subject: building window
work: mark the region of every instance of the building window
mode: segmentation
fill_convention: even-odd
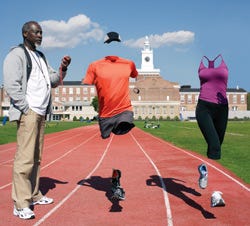
[[[180,99],[181,103],[184,103],[185,101],[185,95],[181,94],[183,95],[180,95]]]
[[[198,101],[199,95],[195,95],[195,103],[199,102]]]
[[[54,101],[55,99],[55,102],[57,102],[59,101],[59,97],[55,97]]]
[[[167,107],[165,105],[163,108],[163,113],[164,115],[167,114]]]
[[[169,97],[168,95],[166,98],[166,99],[168,102],[170,98]]]
[[[232,106],[232,111],[237,111],[238,109],[238,107],[236,106]]]
[[[233,103],[237,103],[237,95],[233,95]]]
[[[80,88],[78,88],[80,87],[76,88],[76,94],[80,94]]]
[[[59,93],[59,89],[57,88],[55,88],[55,94],[58,94]]]
[[[186,107],[185,106],[181,106],[181,111],[186,111]]]
[[[145,107],[143,105],[141,109],[142,110],[142,114],[145,114]]]
[[[69,89],[69,94],[73,94],[73,88],[71,86]]]
[[[170,106],[170,114],[174,114],[174,106]]]
[[[156,114],[161,114],[161,109],[158,105],[156,108]]]
[[[245,95],[241,95],[241,103],[245,103]]]
[[[149,114],[152,114],[152,108],[153,110],[152,106],[149,106]]]
[[[61,119],[59,115],[53,115],[53,120],[60,120]]]
[[[73,97],[69,97],[69,101],[72,102],[73,101]]]
[[[67,88],[63,87],[62,92],[62,94],[66,94],[66,89]]]
[[[95,94],[95,88],[93,87],[91,87],[90,92],[91,94]]]
[[[192,95],[188,95],[188,103],[192,103]]]
[[[83,92],[84,94],[88,94],[88,88],[87,87],[83,87]]]

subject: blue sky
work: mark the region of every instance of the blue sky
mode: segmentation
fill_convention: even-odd
[[[241,87],[250,93],[250,40],[250,1],[246,0],[202,0],[158,0],[150,1],[128,0],[124,1],[112,0],[107,1],[103,0],[50,0],[36,1],[26,0],[22,1],[16,0],[9,0],[1,4],[0,17],[1,32],[0,41],[0,59],[1,63],[0,84],[3,84],[2,67],[2,62],[11,47],[22,42],[21,28],[24,23],[30,20],[37,20],[43,28],[43,43],[40,49],[45,53],[50,65],[57,70],[62,56],[68,54],[73,58],[65,80],[79,81],[83,78],[89,63],[106,55],[116,55],[134,60],[137,68],[141,68],[141,52],[145,36],[149,36],[154,53],[154,66],[161,70],[161,75],[164,79],[184,85],[190,85],[195,88],[199,88],[198,69],[201,58],[204,54],[211,59],[215,58],[218,54],[222,55],[229,69],[229,75],[228,88]],[[120,33],[123,42],[110,45],[103,44],[104,35],[110,31],[116,31]]]

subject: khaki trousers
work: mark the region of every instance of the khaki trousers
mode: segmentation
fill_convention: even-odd
[[[13,170],[12,194],[12,198],[14,201],[14,205],[18,208],[22,208],[29,207],[32,201],[37,201],[43,196],[39,190],[40,168],[43,147],[44,137],[45,120],[45,116],[39,115],[30,109],[27,114],[22,114],[20,121],[17,122],[17,150],[15,156]]]

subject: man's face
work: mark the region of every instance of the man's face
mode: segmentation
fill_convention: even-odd
[[[32,25],[31,23],[30,30],[24,34],[25,37],[29,42],[37,47],[41,45],[42,41],[42,30],[40,25],[35,23],[33,23]]]

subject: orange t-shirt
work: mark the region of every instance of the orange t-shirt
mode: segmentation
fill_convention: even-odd
[[[138,74],[135,65],[133,61],[121,58],[117,56],[106,56],[105,58],[101,59],[90,64],[87,70],[86,76],[83,80],[83,84],[95,85],[97,90],[99,105],[99,117],[111,117],[127,110],[132,110],[131,101],[129,95],[129,77],[135,78]]]

